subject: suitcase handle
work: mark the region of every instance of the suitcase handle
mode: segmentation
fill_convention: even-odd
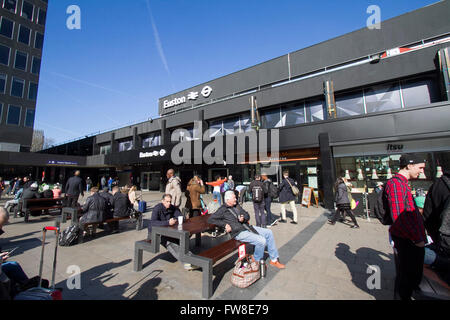
[[[51,226],[47,226],[46,228],[45,226],[43,231],[58,231],[58,228],[56,227]]]

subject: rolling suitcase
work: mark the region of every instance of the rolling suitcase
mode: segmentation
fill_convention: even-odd
[[[139,212],[144,213],[145,213],[147,209],[147,205],[146,201],[141,200],[140,202],[139,200]]]
[[[34,288],[29,289],[16,295],[14,300],[62,300],[62,296],[61,291],[55,288],[55,279],[57,252],[59,236],[60,231],[58,227],[43,227],[43,235],[41,256],[39,274],[39,286]],[[48,230],[55,231],[56,235],[56,240],[54,256],[52,276],[51,289],[47,289],[42,287],[42,278],[43,264],[45,243],[46,233]]]

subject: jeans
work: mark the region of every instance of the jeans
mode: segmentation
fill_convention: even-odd
[[[221,196],[220,192],[213,192],[213,201],[217,199],[217,202],[220,204],[218,205],[222,205]]]
[[[260,202],[260,203],[253,202],[254,211],[255,213],[256,225],[259,227],[265,227],[266,225],[266,216],[264,210],[264,202]]]
[[[265,210],[267,213],[267,224],[270,224],[275,221],[275,220],[272,214],[271,209],[272,198],[269,196],[264,199],[265,209]]]
[[[19,200],[10,200],[6,202],[5,206],[5,210],[8,211],[11,206],[18,204]]]
[[[286,220],[286,210],[285,206],[288,204],[289,204],[293,213],[293,221],[297,222],[297,210],[295,206],[295,201],[292,200],[292,201],[281,203],[281,209],[282,219],[285,220]]]
[[[28,280],[28,278],[21,267],[20,264],[14,261],[9,261],[11,262],[6,262],[1,264],[1,268],[7,277],[15,282],[20,283],[22,283]]]
[[[265,247],[267,246],[270,259],[275,262],[279,257],[272,231],[269,229],[262,228],[255,226],[254,227],[258,233],[258,235],[250,231],[243,231],[238,234],[235,238],[236,240],[244,242],[249,243],[255,246],[254,255],[255,260],[258,261],[262,260],[264,256]]]

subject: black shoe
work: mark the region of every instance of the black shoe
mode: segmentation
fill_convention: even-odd
[[[353,225],[351,228],[358,229],[356,228],[360,228],[359,225]]]
[[[291,224],[299,224],[295,221],[291,221]]]
[[[329,220],[328,219],[328,223],[331,225],[335,225],[336,222]]]
[[[281,223],[285,223],[288,221],[286,220],[280,219],[279,222]]]
[[[117,229],[117,230],[110,231],[112,232],[109,234],[116,234],[121,232]]]

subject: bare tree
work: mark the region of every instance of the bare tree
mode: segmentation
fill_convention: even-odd
[[[42,130],[33,130],[33,135],[32,139],[31,152],[37,152],[42,150],[44,145],[44,131]]]
[[[43,149],[47,149],[53,146],[54,144],[55,146],[56,141],[55,139],[48,137],[44,137],[44,142]]]

